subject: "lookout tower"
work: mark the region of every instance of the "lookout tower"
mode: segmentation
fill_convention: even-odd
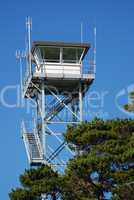
[[[33,166],[38,166],[44,164],[50,164],[56,166],[61,166],[66,164],[62,159],[63,155],[60,159],[60,153],[66,150],[72,153],[63,139],[63,132],[65,132],[65,127],[69,124],[75,125],[83,121],[83,99],[90,86],[95,78],[95,61],[92,65],[92,71],[89,66],[85,69],[83,63],[85,57],[90,48],[90,44],[84,43],[74,43],[58,42],[38,41],[32,42],[32,46],[31,48],[30,37],[31,24],[29,19],[27,24],[28,28],[28,42],[28,50],[26,58],[27,59],[26,72],[24,78],[22,90],[22,94],[24,98],[33,100],[36,106],[35,111],[34,120],[32,120],[32,127],[30,130],[25,122],[22,123],[22,133],[25,146],[29,162]]]

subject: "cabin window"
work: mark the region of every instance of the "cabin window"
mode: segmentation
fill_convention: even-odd
[[[36,49],[37,58],[35,58],[37,63],[40,62],[45,63],[43,62],[58,63],[66,63],[70,64],[72,63],[76,64],[81,62],[81,60],[80,60],[83,53],[85,49],[84,48],[70,47],[57,47],[41,46]]]
[[[63,63],[79,63],[80,59],[81,56],[84,49],[80,48],[63,48]]]
[[[59,63],[60,61],[60,48],[52,47],[41,47],[41,53],[42,59],[46,62],[52,62]]]

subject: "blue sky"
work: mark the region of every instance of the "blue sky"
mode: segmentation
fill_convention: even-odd
[[[48,0],[29,1],[5,0],[0,3],[0,76],[0,96],[4,87],[8,85],[14,85],[19,84],[19,67],[17,64],[15,57],[15,51],[18,49],[24,49],[25,45],[25,20],[26,16],[31,16],[33,20],[33,27],[32,34],[33,40],[56,40],[80,42],[80,23],[83,22],[83,36],[85,42],[92,42],[92,33],[95,23],[97,27],[97,70],[96,79],[90,90],[92,91],[96,91],[103,95],[106,92],[103,103],[96,107],[96,111],[102,111],[105,118],[122,117],[129,117],[119,109],[121,104],[127,102],[127,96],[128,88],[134,84],[134,12],[134,2],[131,0],[127,1],[115,0],[68,0],[56,0],[58,1]],[[18,184],[18,177],[28,165],[24,148],[20,135],[20,124],[21,120],[24,116],[24,109],[18,108],[6,108],[2,103],[0,97],[0,150],[1,154],[0,177],[0,200],[8,200],[8,193],[12,187],[16,187]],[[6,93],[6,98],[8,102],[15,102],[16,98],[16,92],[13,90]],[[122,94],[117,99],[119,106],[116,106],[115,101],[115,97],[122,90]]]

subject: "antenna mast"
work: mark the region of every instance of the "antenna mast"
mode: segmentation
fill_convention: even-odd
[[[28,53],[27,57],[28,55],[29,69],[29,73],[31,76],[32,71],[31,58],[31,37],[32,23],[32,19],[29,17],[27,17],[26,20],[26,28],[28,36]]]
[[[96,27],[94,27],[94,47],[93,51],[94,57],[93,59],[94,71],[96,74]]]
[[[25,53],[20,51],[21,50],[17,50],[16,52],[16,56],[15,54],[17,60],[19,60],[20,70],[20,86],[21,94],[22,96],[23,85],[22,74],[23,76],[22,67],[22,59],[26,58],[26,57]]]
[[[83,23],[81,21],[81,43],[83,43]]]

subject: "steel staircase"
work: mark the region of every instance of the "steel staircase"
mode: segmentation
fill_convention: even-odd
[[[36,133],[36,135],[32,133],[23,133],[23,138],[25,145],[29,160],[32,166],[32,163],[36,164],[34,163],[38,164],[36,165],[43,163],[43,153],[39,137]]]
[[[52,101],[54,102],[52,106],[49,108],[48,109],[48,113],[47,113],[45,118],[43,119],[46,121],[51,121],[61,110],[65,107],[65,103],[66,105],[69,104],[72,100],[72,98],[70,97],[65,97],[61,99],[61,101],[56,100],[58,101]]]
[[[40,154],[36,140],[34,134],[27,134],[27,138],[29,143],[29,145],[31,152],[32,159],[39,159],[40,158]]]

